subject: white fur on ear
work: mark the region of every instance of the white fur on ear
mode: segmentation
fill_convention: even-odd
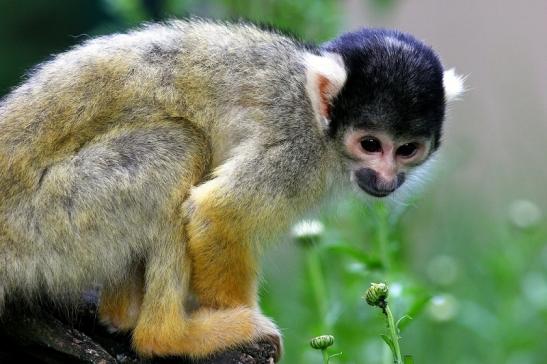
[[[454,68],[444,71],[443,78],[443,85],[445,93],[445,97],[447,102],[451,102],[458,99],[465,90],[464,87],[464,77],[456,74]]]
[[[330,53],[325,53],[319,56],[307,52],[304,57],[304,63],[306,67],[306,78],[307,76],[306,87],[307,91],[318,119],[327,124],[322,126],[327,126],[330,119],[330,111],[331,101],[340,91],[344,85],[347,77],[347,73],[342,58],[338,54]]]

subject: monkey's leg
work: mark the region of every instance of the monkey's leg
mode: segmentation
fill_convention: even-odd
[[[189,267],[186,256],[184,241],[178,241],[174,238],[167,238],[149,251],[145,264],[145,284],[144,295],[139,316],[133,334],[133,343],[136,351],[143,355],[163,355],[182,354],[181,344],[188,326],[188,321],[184,308],[184,301],[188,291]],[[179,230],[181,238],[183,233],[182,229]]]
[[[186,246],[182,243],[167,242],[158,246],[146,262],[145,293],[138,321],[133,333],[133,343],[136,351],[142,355],[157,355],[161,356],[174,355],[187,355],[195,357],[201,357],[245,342],[249,342],[260,336],[265,327],[269,327],[272,334],[277,333],[275,326],[252,307],[240,306],[227,309],[215,310],[204,308],[190,314],[184,310],[184,300],[188,294],[190,275],[189,260],[185,252]]]
[[[135,328],[143,299],[144,287],[144,272],[141,266],[129,274],[126,280],[116,285],[106,286],[102,289],[99,304],[99,314],[100,320],[111,332],[118,331],[128,331]]]
[[[146,288],[140,316],[133,334],[133,342],[136,350],[142,355],[185,355],[200,357],[231,347],[249,342],[269,341],[280,348],[280,335],[275,325],[259,311],[256,301],[256,261],[251,247],[236,240],[227,240],[219,235],[225,225],[214,224],[193,237],[194,241],[191,248],[182,242],[178,244],[160,244],[161,250],[157,250],[146,263]],[[185,297],[191,289],[197,296],[201,309],[191,313],[186,313],[183,306]],[[196,213],[190,217],[189,229],[195,232],[206,225],[204,215]]]

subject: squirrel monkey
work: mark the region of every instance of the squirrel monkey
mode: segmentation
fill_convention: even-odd
[[[223,24],[199,19],[148,25],[132,32],[94,38],[40,65],[26,81],[0,101],[0,308],[8,300],[46,296],[65,301],[79,297],[79,293],[96,282],[103,286],[99,310],[101,321],[121,331],[131,331],[134,348],[142,356],[185,355],[199,357],[246,342],[271,341],[281,351],[281,335],[273,322],[261,313],[257,301],[258,256],[262,242],[273,239],[335,190],[353,187],[375,197],[387,196],[404,183],[439,147],[446,103],[462,92],[462,80],[451,71],[445,71],[434,51],[410,35],[390,30],[361,29],[321,45],[308,45],[274,31],[267,31],[248,24]]]

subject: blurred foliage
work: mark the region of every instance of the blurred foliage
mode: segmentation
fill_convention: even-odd
[[[547,330],[547,228],[542,210],[531,201],[517,201],[495,215],[486,213],[475,197],[457,189],[448,194],[441,190],[440,180],[420,202],[412,203],[394,216],[384,204],[364,204],[351,198],[326,210],[321,217],[325,230],[306,241],[290,238],[267,254],[264,280],[261,293],[263,310],[278,322],[285,336],[285,363],[319,363],[322,354],[309,348],[309,339],[322,334],[332,334],[337,338],[331,352],[343,352],[342,356],[331,359],[331,363],[353,363],[382,364],[391,362],[390,352],[379,336],[386,328],[380,312],[369,307],[361,299],[370,282],[388,282],[390,287],[390,305],[397,318],[407,314],[414,320],[402,322],[402,352],[414,355],[415,363],[452,363],[461,364],[490,363],[529,364],[546,362],[547,348],[543,343]],[[245,19],[278,26],[308,41],[323,41],[336,35],[344,19],[342,2],[334,0],[278,0],[228,0],[210,1],[188,0],[32,0],[20,1],[0,0],[0,96],[18,83],[25,71],[37,63],[91,36],[123,30],[142,22],[194,15],[224,19]],[[394,0],[363,0],[383,16],[398,3]],[[443,198],[447,207],[441,210],[434,208],[433,198]]]
[[[296,244],[287,244],[269,256],[268,274],[270,281],[265,288],[267,293],[263,297],[263,306],[266,312],[271,312],[284,330],[287,352],[286,363],[310,363],[319,362],[320,358],[317,353],[302,350],[308,338],[321,334],[333,334],[336,338],[334,352],[341,351],[343,355],[331,360],[332,363],[389,363],[393,360],[388,348],[379,337],[385,330],[385,321],[380,312],[366,305],[362,297],[372,282],[389,282],[390,290],[389,303],[396,317],[409,316],[415,318],[425,309],[431,295],[429,289],[409,272],[405,264],[402,235],[403,229],[399,220],[394,220],[389,212],[388,206],[382,203],[363,205],[362,201],[349,199],[325,211],[321,219],[324,223],[324,232],[314,239],[314,244],[302,244],[301,239],[297,239]],[[317,274],[309,274],[310,255],[320,262],[322,281],[317,283]],[[404,330],[402,343],[405,353],[414,354],[414,348],[406,347],[406,335]],[[414,321],[405,321],[400,325],[403,330]],[[283,261],[282,269],[277,261]],[[287,257],[292,257],[291,261],[287,263]],[[317,291],[322,292],[318,299]]]
[[[194,0],[166,0],[137,2],[133,0],[106,0],[105,2],[111,11],[124,19],[128,25],[134,25],[146,20],[152,15],[152,18],[163,18],[195,16],[227,20],[243,20],[257,22],[263,24],[275,24],[276,27],[304,37],[315,40],[326,39],[334,35],[341,16],[340,9],[336,0],[323,0],[319,1],[311,0],[296,1],[288,0],[267,1],[237,0],[206,1]]]

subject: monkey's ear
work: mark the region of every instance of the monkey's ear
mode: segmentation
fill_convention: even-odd
[[[305,56],[304,61],[306,68],[306,88],[316,115],[322,124],[322,127],[328,127],[331,115],[330,110],[332,101],[338,94],[344,85],[347,77],[347,73],[342,59],[340,55],[332,53],[325,53],[321,55],[315,55],[308,53]]]
[[[443,85],[445,93],[445,98],[447,102],[451,102],[458,99],[462,95],[465,90],[464,85],[464,77],[456,74],[454,68],[444,71],[443,78]]]

